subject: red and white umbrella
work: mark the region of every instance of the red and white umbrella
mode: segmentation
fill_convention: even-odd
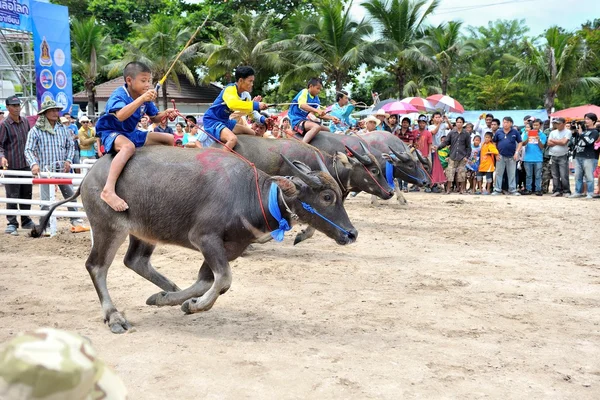
[[[427,99],[433,106],[435,110],[446,112],[464,113],[464,107],[457,101],[449,96],[441,94],[438,94],[427,97]]]
[[[404,103],[410,104],[418,110],[423,111],[434,111],[435,109],[431,103],[427,100],[419,97],[409,97],[405,98],[400,101]]]
[[[393,114],[405,114],[409,113],[418,112],[416,108],[410,104],[399,101],[394,101],[396,102],[391,102],[381,107],[381,109],[388,113]]]

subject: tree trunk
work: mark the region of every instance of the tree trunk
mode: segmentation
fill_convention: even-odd
[[[556,93],[554,90],[550,89],[548,90],[547,90],[544,96],[544,107],[549,115],[550,114],[551,114],[554,107],[556,97]]]
[[[448,77],[446,76],[442,76],[441,87],[443,96],[447,94],[448,81]]]
[[[398,97],[400,100],[403,96],[405,84],[406,77],[404,72],[400,70],[397,70],[396,75],[396,79],[398,87]]]
[[[163,107],[163,111],[167,109],[167,87],[168,79],[167,79],[162,86],[162,93]]]
[[[86,92],[88,100],[87,109],[87,113],[88,117],[89,117],[95,116],[95,101],[94,90],[94,86],[93,82],[86,82],[85,84]]]

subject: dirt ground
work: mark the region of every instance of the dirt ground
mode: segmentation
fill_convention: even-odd
[[[359,234],[358,243],[341,247],[321,234],[298,246],[292,246],[295,229],[281,244],[256,245],[252,253],[233,262],[233,286],[209,312],[185,317],[178,307],[156,308],[144,305],[147,297],[160,290],[122,266],[125,243],[109,272],[109,288],[117,307],[124,311],[135,329],[124,335],[113,335],[103,323],[99,302],[84,265],[90,246],[89,234],[69,234],[64,221],[61,234],[54,238],[0,237],[0,343],[20,332],[46,326],[72,330],[89,337],[101,357],[118,372],[128,387],[131,399],[292,399],[325,398],[365,399],[460,398],[598,399],[600,391],[600,266],[597,241],[599,201],[531,197],[438,195],[410,192],[407,207],[398,207],[393,200],[371,207],[367,194],[348,199],[347,210]],[[171,246],[162,246],[154,253],[153,264],[181,287],[191,284],[201,263],[201,254]]]

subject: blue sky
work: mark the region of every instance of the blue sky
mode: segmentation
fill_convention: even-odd
[[[462,20],[465,25],[481,26],[497,19],[525,19],[530,29],[530,35],[537,36],[550,26],[557,25],[569,30],[576,30],[583,23],[594,18],[600,18],[600,0],[518,0],[442,0],[435,14],[429,19],[429,23],[436,25],[451,20]],[[352,11],[355,18],[359,19],[365,16],[366,10],[359,5],[363,0],[354,0]]]

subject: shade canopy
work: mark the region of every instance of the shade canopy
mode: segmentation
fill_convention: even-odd
[[[562,118],[574,120],[575,119],[580,120],[584,119],[584,115],[588,113],[592,113],[596,114],[596,116],[600,117],[600,107],[593,105],[589,104],[582,106],[574,107],[562,110],[556,112],[551,114],[551,118],[557,118],[562,117]]]

